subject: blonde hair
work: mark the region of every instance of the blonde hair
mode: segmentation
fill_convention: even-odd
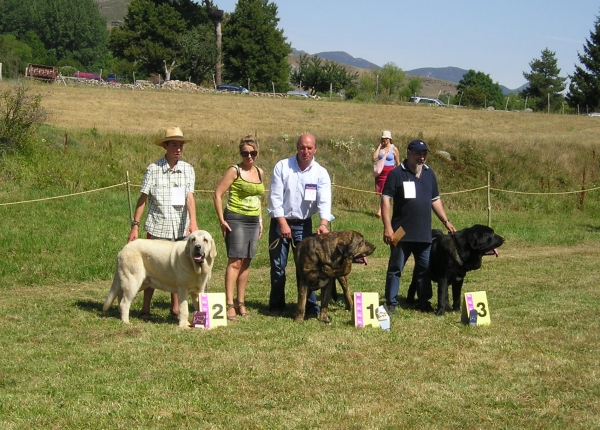
[[[257,138],[253,135],[246,135],[240,140],[239,149],[242,152],[242,148],[246,145],[248,145],[252,147],[257,151],[259,150],[259,147]]]

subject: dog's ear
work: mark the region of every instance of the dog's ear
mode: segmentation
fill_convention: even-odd
[[[217,254],[216,247],[214,239],[211,238],[210,245],[210,251],[209,256],[214,259],[215,258]]]
[[[348,244],[338,243],[336,247],[336,250],[341,254],[343,258],[348,258],[350,255],[350,246],[346,245]]]

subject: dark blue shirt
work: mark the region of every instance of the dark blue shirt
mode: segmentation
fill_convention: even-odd
[[[393,169],[388,175],[382,193],[382,197],[393,199],[393,207],[391,223],[395,232],[402,225],[406,235],[400,240],[404,242],[422,242],[431,243],[431,220],[432,202],[440,198],[436,178],[433,170],[426,165],[423,166],[421,177],[417,178],[413,172],[406,167],[407,159],[402,164]],[[416,198],[405,198],[404,182],[414,182]]]

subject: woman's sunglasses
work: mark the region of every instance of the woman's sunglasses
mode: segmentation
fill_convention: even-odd
[[[240,153],[242,157],[246,157],[251,156],[254,158],[258,155],[258,152],[256,151],[241,151]]]

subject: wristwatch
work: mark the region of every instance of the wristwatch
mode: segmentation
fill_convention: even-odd
[[[131,222],[131,226],[133,227],[134,226],[139,226],[139,222],[134,220]]]

